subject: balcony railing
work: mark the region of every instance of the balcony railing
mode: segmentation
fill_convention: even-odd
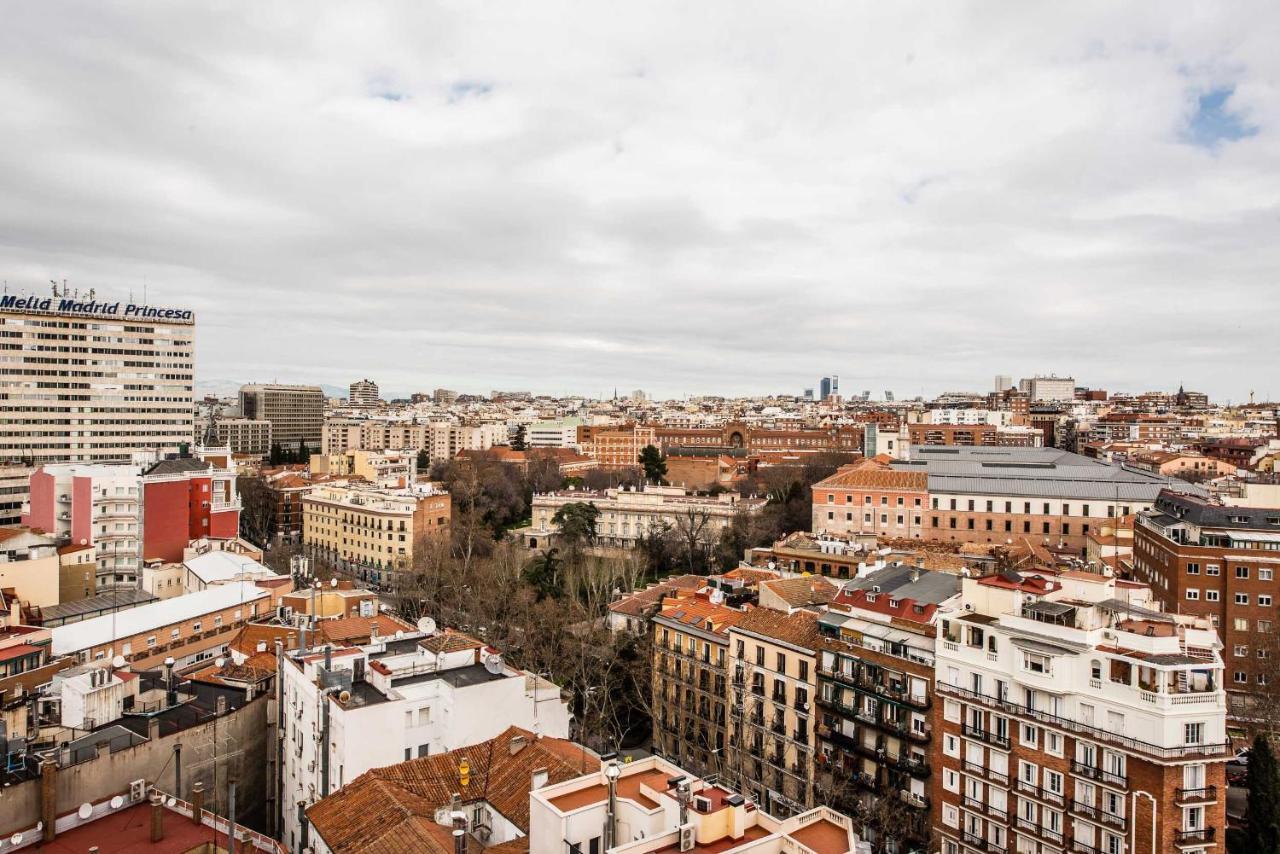
[[[1063,838],[1062,833],[1040,825],[1029,819],[1019,816],[1017,820],[1017,827],[1021,830],[1032,832],[1040,836],[1055,845],[1061,846]]]
[[[1071,768],[1072,773],[1088,777],[1112,786],[1123,788],[1127,787],[1127,777],[1076,761],[1072,759]]]
[[[1008,736],[1003,736],[993,732],[984,730],[966,722],[963,727],[963,731],[966,736],[983,740],[992,745],[1004,750],[1008,750],[1010,746],[1010,741]]]
[[[1215,838],[1217,828],[1211,827],[1196,829],[1182,830],[1175,832],[1175,843],[1181,846],[1187,846],[1205,844],[1212,842]]]
[[[1175,800],[1181,803],[1205,801],[1213,801],[1217,799],[1217,786],[1209,786],[1200,788],[1177,788],[1175,794]]]
[[[1212,757],[1225,755],[1230,749],[1229,742],[1164,747],[1126,736],[1121,735],[1042,711],[1028,708],[1012,701],[998,698],[939,681],[935,688],[942,693],[979,703],[987,707],[1011,714],[1032,719],[1083,735],[1093,740],[1119,745],[1153,757],[1167,759],[1197,756]]]

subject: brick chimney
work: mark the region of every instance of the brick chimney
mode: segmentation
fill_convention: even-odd
[[[40,764],[41,776],[41,819],[43,823],[43,841],[47,843],[56,840],[56,823],[57,811],[56,806],[58,765],[56,759],[46,759]]]
[[[154,844],[164,840],[163,821],[163,813],[165,808],[163,804],[163,799],[159,792],[153,792],[150,799],[151,808],[150,842]]]
[[[193,786],[191,795],[192,811],[192,822],[197,825],[202,825],[202,818],[204,798],[204,789],[202,781],[196,781]]]

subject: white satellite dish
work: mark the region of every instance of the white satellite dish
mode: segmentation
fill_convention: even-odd
[[[434,634],[436,630],[436,623],[434,619],[428,616],[422,616],[417,621],[417,629],[424,634]]]
[[[92,804],[86,802],[80,805],[77,811],[77,815],[82,819],[86,819],[90,818],[93,812]]]
[[[21,843],[23,839],[23,835],[19,832],[13,834],[10,838],[10,842],[15,846]]]
[[[335,577],[333,577],[330,582],[330,586],[335,589],[338,585],[338,579]]]
[[[124,656],[120,655],[116,655],[112,660],[112,666],[117,669],[125,666],[126,662]]]
[[[709,597],[710,604],[718,605],[722,604],[724,600],[724,595],[723,591],[717,588],[712,591]]]
[[[404,634],[403,630],[397,630],[395,634],[395,638],[398,639],[403,638]]]
[[[110,805],[112,809],[118,809],[123,806],[124,802],[124,798],[118,795],[111,798]]]
[[[484,658],[484,665],[487,671],[495,675],[501,673],[503,668],[503,664],[502,655],[495,653],[489,653]]]
[[[168,807],[173,807],[177,804],[176,798],[171,796],[165,802]]]

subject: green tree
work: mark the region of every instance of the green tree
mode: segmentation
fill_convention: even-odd
[[[419,474],[427,474],[431,467],[430,453],[425,449],[421,449],[417,452],[416,459],[416,469]]]
[[[523,573],[523,577],[536,591],[537,599],[541,600],[548,597],[558,598],[564,594],[560,579],[560,571],[561,561],[556,548],[551,548],[530,560]]]
[[[596,524],[600,511],[595,505],[587,502],[573,502],[561,506],[553,516],[552,521],[559,526],[559,539],[570,555],[570,562],[576,564],[582,548],[595,542],[597,534]]]
[[[1243,849],[1258,854],[1280,852],[1280,772],[1277,768],[1276,759],[1266,734],[1260,734],[1255,738],[1249,760],[1248,785],[1248,819],[1246,833],[1246,844]]]
[[[517,451],[525,451],[528,447],[526,438],[527,428],[525,424],[520,424],[517,428],[516,432],[510,443],[511,449]]]
[[[644,470],[646,481],[655,484],[662,484],[667,473],[667,466],[664,458],[658,448],[653,445],[646,445],[637,458]]]

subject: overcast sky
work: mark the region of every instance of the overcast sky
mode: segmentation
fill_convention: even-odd
[[[864,3],[525,3],[223,5],[221,13],[171,4],[11,3],[0,26],[0,273],[10,291],[47,289],[51,277],[106,295],[198,310],[198,382],[264,379],[342,384],[367,375],[389,390],[526,388],[549,393],[796,393],[834,371],[846,393],[889,388],[901,396],[990,387],[993,374],[1072,373],[1081,384],[1124,390],[1199,388],[1218,398],[1280,397],[1279,5],[1097,4]]]

